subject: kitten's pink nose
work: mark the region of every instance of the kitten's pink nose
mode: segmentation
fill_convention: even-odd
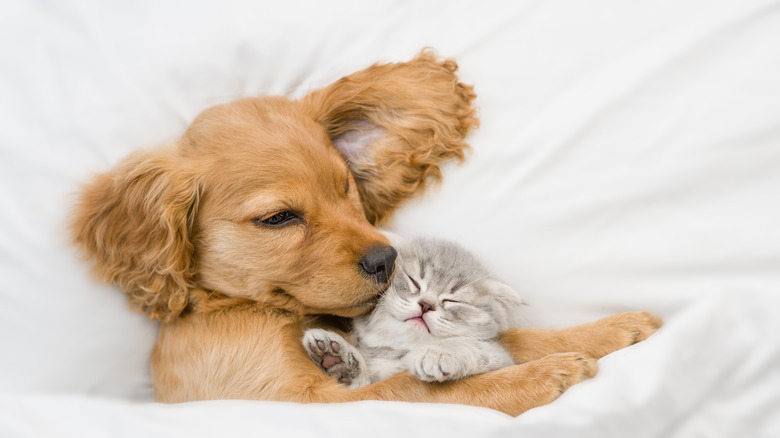
[[[435,306],[432,304],[427,302],[427,301],[422,300],[418,302],[420,306],[423,314],[429,311],[435,310]]]

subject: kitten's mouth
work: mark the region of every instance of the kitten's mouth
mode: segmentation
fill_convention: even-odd
[[[410,321],[414,324],[418,325],[422,325],[427,331],[429,333],[431,332],[429,327],[425,320],[423,319],[422,315],[414,317],[408,318],[403,322],[408,322]]]

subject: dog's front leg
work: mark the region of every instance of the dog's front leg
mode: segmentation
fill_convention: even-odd
[[[646,339],[662,325],[662,321],[658,317],[646,312],[630,312],[613,315],[594,322],[560,330],[540,329],[511,329],[501,335],[501,342],[504,347],[511,352],[516,363],[524,363],[542,358],[551,354],[576,351],[583,353],[590,357],[598,359],[608,354]]]
[[[351,390],[332,381],[314,386],[308,386],[301,391],[297,401],[308,402],[341,402],[366,400],[404,401],[415,402],[463,404],[491,408],[515,416],[529,409],[550,403],[570,386],[595,375],[597,368],[596,361],[579,352],[550,355],[538,360],[519,365],[510,366],[499,370],[454,381],[432,383],[424,382],[406,373],[399,374],[390,378],[358,389]]]

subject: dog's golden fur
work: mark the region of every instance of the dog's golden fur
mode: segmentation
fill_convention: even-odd
[[[647,313],[619,314],[591,324],[560,331],[510,330],[502,339],[520,365],[445,384],[427,384],[405,374],[352,391],[325,376],[310,360],[300,344],[303,325],[323,322],[312,315],[356,316],[369,310],[388,280],[368,275],[357,267],[371,248],[388,247],[388,240],[374,228],[404,201],[440,177],[439,165],[449,159],[463,159],[467,132],[477,124],[471,87],[458,83],[455,63],[425,51],[409,62],[371,66],[295,101],[277,97],[243,99],[204,111],[173,146],[134,154],[84,188],[73,222],[74,240],[93,261],[98,275],[127,292],[131,305],[162,323],[151,362],[156,398],[167,402],[227,398],[279,400],[306,402],[338,402],[369,399],[461,403],[490,407],[514,415],[553,400],[567,387],[596,373],[595,359],[647,337],[661,322]],[[286,218],[281,227],[267,223],[281,212]]]

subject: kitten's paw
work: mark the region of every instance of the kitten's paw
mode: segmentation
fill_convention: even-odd
[[[357,356],[357,350],[337,333],[321,329],[310,329],[305,332],[302,342],[310,358],[316,364],[330,376],[345,384],[351,384],[355,378],[362,372],[361,362]]]
[[[410,360],[409,372],[421,380],[429,382],[440,382],[459,379],[468,376],[467,368],[463,362],[457,355],[450,352],[434,349],[429,349],[419,353],[410,353],[409,362]]]

